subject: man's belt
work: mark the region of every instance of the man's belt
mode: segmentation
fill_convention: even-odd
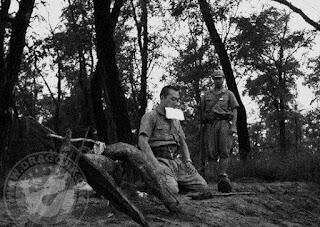
[[[168,145],[165,145],[157,147],[152,147],[153,155],[154,153],[155,157],[160,158],[170,159],[172,160],[176,158],[177,156],[178,145],[172,144]]]
[[[230,114],[218,114],[216,113],[214,114],[208,118],[207,118],[202,122],[206,124],[211,124],[215,122],[215,121],[224,120],[228,120],[228,121],[232,120],[233,116]]]

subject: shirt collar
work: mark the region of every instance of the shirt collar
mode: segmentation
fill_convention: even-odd
[[[163,106],[162,108],[159,104],[156,108],[156,111],[160,114],[164,116],[165,116],[165,110]]]

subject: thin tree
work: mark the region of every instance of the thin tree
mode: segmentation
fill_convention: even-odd
[[[113,118],[115,123],[118,141],[127,142],[131,143],[132,139],[132,135],[131,130],[126,101],[119,76],[118,68],[116,63],[115,52],[114,32],[123,3],[123,0],[115,0],[112,5],[110,0],[94,0],[94,8],[95,26],[97,47],[98,65],[100,68],[95,74],[93,80],[99,82],[103,82],[107,92],[107,95],[110,101],[110,106]],[[100,119],[96,114],[96,124],[101,124]],[[97,104],[99,98],[92,102]],[[101,105],[100,110],[101,112]]]
[[[147,0],[141,0],[140,2],[141,12],[141,16],[140,21],[136,12],[136,7],[133,0],[131,0],[131,4],[132,8],[133,16],[137,30],[137,37],[138,45],[141,57],[141,64],[140,83],[140,87],[139,102],[140,106],[139,111],[139,118],[141,118],[144,114],[146,110],[147,106],[147,85],[148,63],[148,15]]]
[[[71,36],[71,43],[73,40],[70,50],[74,50],[72,57],[76,57],[79,65],[78,78],[78,84],[81,90],[82,94],[81,101],[81,105],[82,119],[79,121],[84,121],[89,127],[93,123],[90,112],[91,111],[90,92],[88,84],[88,79],[87,66],[88,64],[92,66],[94,63],[94,59],[90,58],[89,64],[85,56],[86,54],[90,56],[90,52],[91,52],[93,48],[92,33],[93,33],[92,28],[93,25],[88,25],[92,22],[92,18],[88,15],[90,7],[92,7],[92,2],[84,2],[77,0],[72,1],[68,0],[69,5],[64,10],[64,16],[67,21],[65,24],[67,28],[66,34],[66,38]]]

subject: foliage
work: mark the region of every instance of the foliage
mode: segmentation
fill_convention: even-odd
[[[24,59],[21,65],[21,71],[19,76],[19,80],[17,86],[17,91],[15,99],[16,99],[17,105],[18,114],[25,116],[31,116],[35,119],[39,120],[41,113],[42,108],[39,96],[43,93],[43,84],[39,83],[40,73],[39,59],[43,58],[43,53],[41,50],[41,42],[34,36],[29,36],[29,45],[26,49],[24,53]]]
[[[157,23],[153,24],[150,20],[150,16],[148,16],[147,27],[147,40],[143,39],[142,15],[143,9],[141,1],[127,1],[124,5],[118,24],[115,31],[116,53],[117,64],[119,68],[120,76],[127,100],[128,104],[128,108],[132,129],[138,129],[140,121],[139,111],[142,106],[143,95],[148,100],[152,99],[152,94],[149,88],[150,81],[149,76],[157,64],[162,54],[160,50],[162,44],[158,29]],[[152,17],[158,17],[156,11],[161,10],[161,3],[156,1],[148,1],[146,5],[147,15],[152,15]],[[144,94],[142,82],[142,77],[147,77],[147,89],[146,94]],[[147,52],[147,58],[145,63],[143,63],[142,55],[144,51]],[[147,64],[146,65],[146,71],[143,70],[142,64]],[[143,42],[147,42],[146,50],[144,48]]]
[[[320,151],[320,143],[319,145],[320,137],[320,132],[319,128],[320,120],[320,109],[318,108],[315,109],[308,112],[305,118],[304,133],[304,140],[305,146],[306,148],[311,150],[315,153],[319,153]]]
[[[302,31],[290,32],[288,25],[290,15],[284,12],[281,12],[274,8],[269,8],[258,15],[254,15],[248,18],[242,17],[236,19],[240,33],[233,39],[237,44],[239,64],[247,68],[253,75],[248,78],[246,86],[246,91],[253,99],[257,101],[261,108],[261,112],[264,116],[279,109],[279,100],[280,96],[286,97],[286,104],[292,104],[295,97],[295,81],[297,77],[303,75],[299,69],[300,65],[298,60],[295,58],[294,53],[301,48],[310,46],[311,40],[306,31]],[[281,77],[284,77],[285,82],[285,86],[280,86]]]
[[[313,105],[311,104],[316,103],[318,107],[319,106],[320,98],[320,76],[319,78],[320,70],[320,57],[314,57],[316,58],[312,58],[309,60],[309,64],[308,66],[312,71],[312,73],[308,74],[305,79],[305,84],[309,87],[313,89],[314,94],[314,98],[311,102],[310,105]]]
[[[271,139],[279,138],[281,150],[285,151],[285,145],[289,138],[286,134],[286,124],[290,119],[295,104],[296,92],[296,80],[303,75],[300,69],[300,64],[294,54],[304,48],[310,47],[313,35],[305,31],[297,31],[291,32],[288,25],[290,18],[290,14],[271,7],[263,11],[259,14],[248,17],[240,17],[235,19],[239,33],[233,40],[236,44],[238,64],[246,68],[251,75],[247,80],[245,93],[252,97],[259,104],[261,117],[266,122],[268,142],[273,140]],[[278,127],[278,133],[276,133]]]
[[[172,82],[180,86],[181,92],[181,101],[185,110],[191,114],[196,110],[199,105],[200,101],[200,94],[205,90],[212,87],[213,82],[211,78],[212,71],[217,68],[217,59],[212,54],[212,47],[211,49],[207,39],[205,42],[207,42],[199,46],[195,40],[193,40],[193,37],[185,50],[179,50],[179,56],[174,59],[173,60],[168,70],[169,71],[167,77],[172,78]]]
[[[249,128],[249,133],[251,137],[251,143],[252,151],[250,155],[253,158],[255,158],[255,155],[265,151],[266,149],[270,149],[277,150],[278,148],[278,144],[279,132],[277,124],[273,122],[267,122],[262,119],[260,122],[256,122],[251,124]],[[288,149],[297,151],[296,150],[302,147],[306,142],[306,135],[303,131],[303,127],[305,127],[307,121],[307,117],[309,113],[305,115],[301,114],[297,109],[289,111],[287,114],[288,116],[286,123],[286,144]]]
[[[89,101],[90,97],[89,88],[90,76],[94,68],[94,60],[93,53],[94,49],[93,36],[93,28],[92,5],[90,1],[84,2],[75,0],[69,2],[68,6],[64,8],[61,17],[63,23],[54,28],[49,23],[50,35],[40,39],[40,36],[32,32],[27,39],[27,48],[24,54],[24,58],[18,86],[20,92],[17,97],[18,109],[19,114],[24,115],[30,115],[39,120],[52,129],[64,131],[70,127],[85,128],[78,130],[82,131],[92,124],[92,115]],[[44,93],[44,82],[50,95]],[[70,111],[66,114],[67,109],[71,107],[78,111]],[[54,83],[52,80],[53,75],[55,78]],[[77,129],[73,131],[77,134]],[[48,22],[43,19],[43,22]]]

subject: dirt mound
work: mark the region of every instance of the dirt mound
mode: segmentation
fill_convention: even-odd
[[[320,186],[316,184],[299,182],[282,182],[266,183],[260,182],[256,183],[245,181],[233,183],[234,192],[251,192],[251,195],[238,195],[222,196],[216,195],[216,185],[210,185],[210,189],[215,196],[212,198],[204,200],[193,200],[186,195],[181,195],[181,200],[183,203],[186,211],[185,215],[176,216],[170,214],[164,206],[154,197],[145,193],[128,190],[127,195],[141,210],[145,214],[150,226],[320,226]],[[87,211],[81,221],[77,226],[139,226],[126,215],[117,211],[109,205],[107,201],[93,196],[90,200]],[[10,225],[11,221],[5,213],[5,209],[1,209],[0,225]],[[60,226],[71,225],[78,221],[70,219]],[[4,206],[2,201],[1,208]]]

